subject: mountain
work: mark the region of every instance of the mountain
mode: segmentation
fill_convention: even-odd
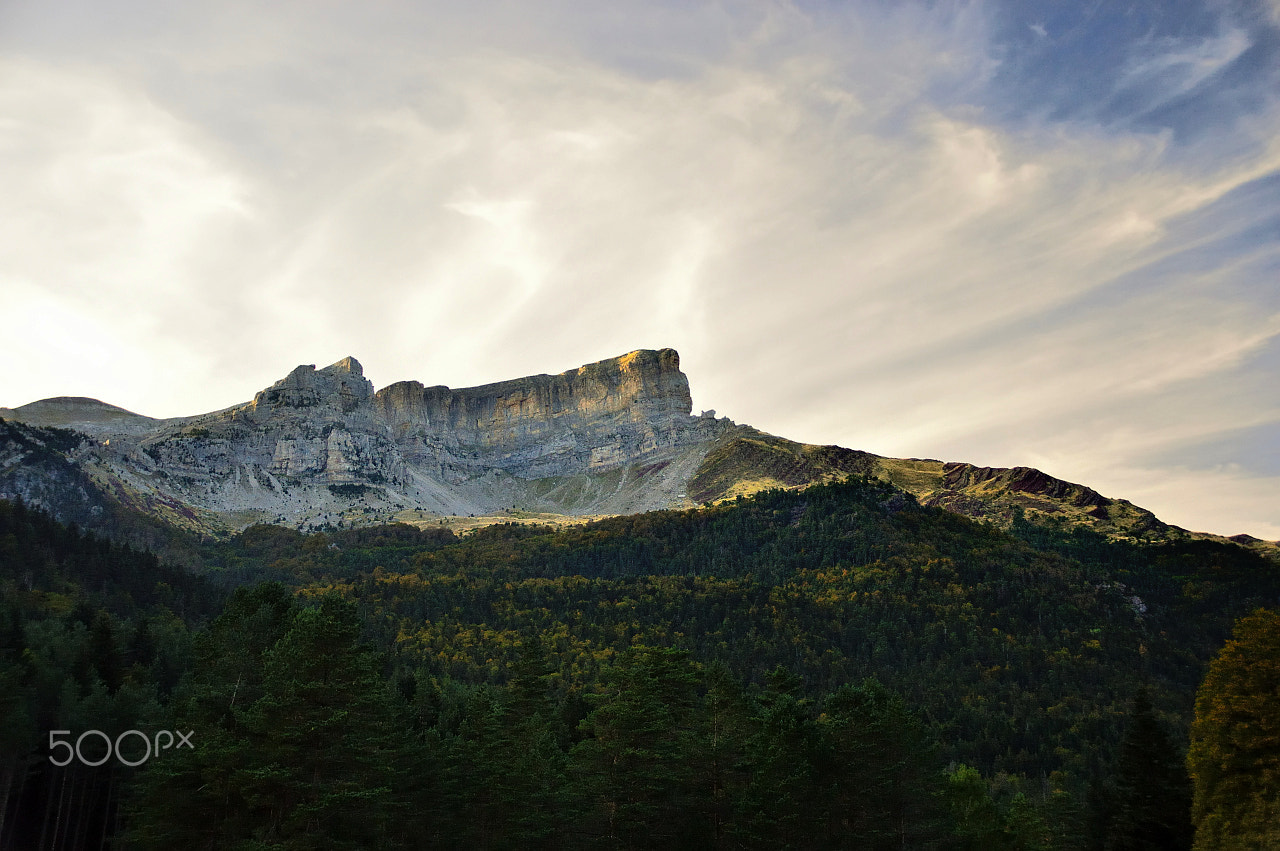
[[[19,495],[129,543],[104,541],[20,503],[0,501],[0,706],[7,724],[0,752],[0,847],[36,847],[50,831],[163,849],[278,835],[282,823],[317,842],[425,847],[596,847],[603,836],[634,836],[633,845],[718,847],[976,847],[1111,848],[1142,793],[1129,780],[1135,694],[1168,737],[1143,736],[1143,753],[1170,767],[1160,800],[1172,801],[1197,683],[1237,617],[1279,598],[1278,564],[1232,543],[1196,540],[1129,504],[1027,468],[994,469],[797,443],[692,410],[675,352],[639,352],[564,373],[460,390],[407,382],[376,392],[355,360],[299,368],[243,404],[197,417],[153,421],[90,399],[47,400],[12,412],[39,422],[0,421],[0,494]],[[556,531],[497,522],[463,537],[439,523],[368,525],[403,502],[493,506],[512,495],[549,507],[704,503],[705,509],[630,513]],[[119,745],[147,722],[194,732],[198,744],[120,773],[117,765],[49,765],[50,729],[74,738],[90,726]],[[208,532],[233,528],[256,516],[300,526],[354,526],[311,533],[265,524],[198,540],[165,524]],[[255,802],[285,789],[292,804],[267,812]],[[170,559],[153,542],[187,551]]]
[[[465,536],[398,524],[309,534],[265,524],[200,546],[207,569],[193,576],[144,553],[85,535],[19,504],[0,503],[0,676],[7,727],[0,758],[0,810],[7,812],[0,847],[36,847],[53,823],[101,844],[104,833],[142,848],[192,847],[271,834],[286,817],[314,832],[316,843],[379,847],[388,829],[407,847],[596,847],[608,832],[661,837],[635,847],[674,847],[672,822],[693,847],[903,847],[971,848],[980,834],[995,848],[1091,849],[1105,828],[1128,827],[1129,703],[1137,692],[1172,736],[1143,751],[1178,768],[1196,684],[1236,617],[1277,598],[1277,566],[1235,545],[1201,541],[1142,546],[1015,521],[1008,532],[912,500],[886,481],[852,476],[802,490],[773,490],[708,508],[621,516],[558,531],[498,524]],[[117,765],[49,765],[50,728],[70,740],[90,725],[118,742],[150,717],[194,733],[197,743],[121,773]],[[283,816],[254,802],[291,789]],[[338,801],[318,823],[315,795]],[[1169,771],[1161,801],[1185,776]]]
[[[401,381],[375,392],[355,357],[324,367],[300,366],[246,403],[194,417],[154,420],[90,399],[51,399],[10,410],[0,470],[0,496],[19,496],[62,513],[61,502],[32,464],[53,465],[50,453],[63,459],[62,480],[77,470],[102,493],[132,509],[162,517],[177,526],[205,532],[239,529],[256,522],[277,522],[301,528],[381,522],[407,511],[417,516],[478,515],[513,509],[574,515],[615,514],[694,504],[685,497],[686,483],[716,441],[735,427],[728,419],[692,415],[689,387],[675,350],[636,351],[553,376],[538,375],[463,390]]]
[[[1085,526],[1112,536],[1148,540],[1190,534],[1157,520],[1151,512],[1030,468],[989,468],[925,459],[894,459],[840,447],[801,444],[705,412],[694,417],[689,385],[674,349],[639,350],[555,375],[537,375],[460,390],[403,380],[376,391],[353,356],[321,369],[303,364],[244,404],[192,417],[153,419],[92,399],[61,397],[0,411],[7,421],[0,447],[0,497],[18,496],[81,523],[111,502],[199,533],[221,533],[265,522],[305,529],[366,525],[396,519],[432,524],[447,516],[483,516],[506,519],[548,514],[588,517],[708,504],[773,488],[797,488],[859,474],[883,478],[927,504],[1006,526],[1019,516]]]
[[[103,433],[143,433],[156,427],[160,421],[94,399],[82,397],[56,397],[27,404],[16,409],[0,408],[0,417],[38,426],[65,427],[70,426],[88,434]]]

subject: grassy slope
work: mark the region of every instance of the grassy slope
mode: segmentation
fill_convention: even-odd
[[[1008,529],[1017,516],[1041,523],[1060,523],[1092,530],[1115,539],[1153,542],[1203,539],[1227,542],[1227,538],[1203,533],[1194,533],[1163,523],[1149,511],[1124,500],[1105,497],[1086,486],[1061,480],[1030,467],[984,468],[968,464],[924,459],[894,459],[840,447],[803,444],[742,427],[709,452],[689,483],[689,496],[705,505],[774,488],[795,489],[840,479],[848,475],[873,475],[911,493],[922,505],[935,506]],[[1265,555],[1280,560],[1280,542],[1230,539]]]

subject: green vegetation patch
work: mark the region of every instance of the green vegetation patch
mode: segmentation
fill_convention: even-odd
[[[341,484],[332,484],[328,485],[329,491],[336,496],[349,499],[353,499],[363,496],[372,490],[368,485],[357,483],[343,483]]]

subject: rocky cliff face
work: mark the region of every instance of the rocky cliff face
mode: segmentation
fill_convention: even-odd
[[[348,357],[332,365],[317,371],[313,365],[300,365],[284,378],[256,394],[252,403],[235,411],[251,421],[262,423],[281,418],[308,419],[328,415],[368,415],[365,409],[373,396],[373,385],[363,374],[362,366],[354,357]]]
[[[426,387],[417,382],[400,382],[377,392],[374,403],[379,415],[414,457],[449,458],[453,479],[479,468],[496,468],[525,479],[568,475],[617,467],[658,450],[675,448],[711,439],[724,430],[725,421],[692,417],[689,386],[674,349],[637,351],[553,376],[541,375],[460,390],[440,386]]]
[[[198,416],[158,422],[90,400],[24,406],[96,438],[75,451],[74,461],[107,491],[135,504],[176,501],[194,508],[188,525],[203,528],[212,515],[229,528],[263,520],[304,526],[385,519],[405,509],[444,514],[478,514],[515,506],[566,513],[615,513],[684,504],[684,479],[715,439],[733,425],[725,419],[692,416],[689,386],[674,349],[636,351],[553,376],[539,375],[473,388],[453,389],[406,380],[377,391],[351,356],[327,367],[300,366],[241,406]]]

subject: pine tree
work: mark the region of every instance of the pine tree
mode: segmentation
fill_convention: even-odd
[[[869,678],[856,687],[844,685],[826,700],[820,726],[825,744],[822,776],[831,799],[827,831],[841,847],[869,849],[919,847],[940,838],[942,821],[937,801],[942,791],[935,775],[929,739],[921,722],[914,717],[901,697],[885,688],[877,679]]]
[[[821,836],[826,808],[820,787],[818,762],[822,745],[818,728],[811,716],[809,700],[801,697],[802,679],[779,666],[768,675],[766,692],[762,699],[755,732],[746,743],[743,763],[749,775],[747,786],[737,801],[734,831],[740,844],[750,847],[800,848],[813,846]]]
[[[692,816],[706,808],[697,798],[696,769],[703,761],[702,749],[706,739],[696,697],[698,674],[684,650],[636,647],[611,671],[603,694],[584,724],[591,734],[570,752],[579,795],[589,810],[588,832],[607,847],[644,848],[705,848],[709,824]]]
[[[700,816],[710,825],[707,829],[712,845],[718,848],[733,848],[733,805],[748,783],[744,764],[746,745],[753,731],[748,702],[742,688],[723,664],[708,665],[702,715],[706,720],[705,760],[695,774],[694,782],[698,789],[697,800],[705,802],[707,810]]]
[[[326,848],[380,847],[390,840],[393,819],[404,803],[397,797],[403,784],[404,761],[403,736],[375,659],[359,645],[360,622],[353,603],[327,595],[317,607],[299,610],[285,636],[265,655],[264,693],[246,717],[257,744],[250,767],[240,773],[249,804],[267,809],[267,824],[257,834],[266,842],[277,841],[284,847],[309,847],[322,842]]]
[[[324,597],[316,607],[297,609],[281,586],[267,585],[238,593],[199,645],[199,665],[177,722],[178,730],[196,730],[194,748],[164,753],[148,765],[133,812],[130,842],[141,848],[209,847],[300,848],[393,848],[413,824],[405,818],[405,775],[412,752],[374,657],[359,645],[360,623],[354,605],[334,596]]]
[[[1111,851],[1180,851],[1191,848],[1191,827],[1190,818],[1191,792],[1183,755],[1157,720],[1145,688],[1136,695],[1121,747],[1107,849]]]
[[[947,773],[946,796],[954,827],[953,831],[956,851],[990,851],[1007,848],[1004,817],[990,795],[987,784],[977,769],[962,764]]]
[[[180,688],[173,725],[179,732],[192,732],[193,747],[166,749],[146,764],[129,807],[129,840],[132,846],[147,849],[217,847],[251,837],[260,820],[240,785],[240,773],[252,762],[255,743],[248,721],[248,712],[263,695],[263,660],[266,653],[283,637],[297,610],[291,594],[279,583],[265,583],[237,590],[220,616],[196,639],[194,667]]]

